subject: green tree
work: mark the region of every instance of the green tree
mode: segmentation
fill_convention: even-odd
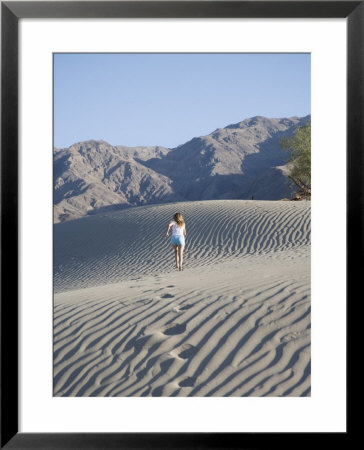
[[[297,128],[293,135],[287,138],[283,138],[280,142],[282,148],[288,151],[289,155],[287,163],[287,170],[288,168],[287,176],[297,187],[297,194],[301,197],[308,199],[311,199],[311,125],[307,124]]]

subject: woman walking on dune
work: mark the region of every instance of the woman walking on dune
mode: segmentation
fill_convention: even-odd
[[[171,243],[174,249],[175,255],[176,268],[182,271],[183,259],[183,252],[185,244],[186,228],[184,220],[181,213],[175,213],[173,219],[168,225],[166,233],[166,237],[169,237],[169,231],[172,230]]]

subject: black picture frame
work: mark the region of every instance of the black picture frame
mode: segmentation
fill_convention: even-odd
[[[364,92],[364,1],[238,1],[59,1],[55,2],[39,1],[1,1],[1,328],[1,448],[18,449],[155,449],[213,448],[217,449],[240,448],[265,448],[277,444],[289,447],[305,446],[313,436],[309,433],[285,433],[283,442],[281,433],[83,433],[19,433],[18,428],[18,281],[19,246],[18,241],[18,82],[18,23],[21,18],[232,18],[347,18],[347,260],[347,313],[350,299],[354,301],[363,272],[363,197]],[[334,437],[336,446],[346,447],[351,433],[347,411],[347,432],[341,433],[314,433],[314,443],[328,445],[328,437]]]

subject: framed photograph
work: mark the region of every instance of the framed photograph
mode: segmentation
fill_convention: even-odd
[[[1,3],[2,62],[1,165],[2,212],[1,383],[1,446],[7,448],[191,448],[257,448],[285,438],[292,445],[299,440],[336,438],[347,444],[347,301],[358,290],[362,250],[363,40],[363,2],[188,1],[38,2],[8,2]]]

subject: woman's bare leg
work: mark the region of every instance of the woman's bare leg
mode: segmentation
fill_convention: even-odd
[[[175,258],[176,268],[179,268],[178,253],[178,248],[177,246],[173,246],[175,254]]]
[[[179,270],[181,271],[182,270],[183,258],[183,253],[184,247],[185,246],[181,245],[179,246],[178,247],[179,266]]]

